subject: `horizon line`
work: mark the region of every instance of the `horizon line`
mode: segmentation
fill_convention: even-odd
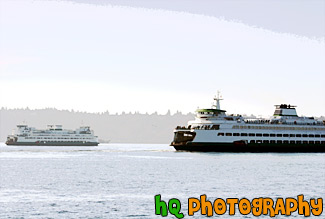
[[[143,113],[138,111],[131,111],[127,112],[125,111],[117,112],[113,113],[108,110],[99,112],[94,112],[84,111],[73,109],[58,109],[54,107],[36,108],[32,109],[28,107],[24,108],[10,108],[1,106],[0,111],[5,110],[9,111],[10,110],[25,110],[34,111],[47,110],[66,111],[70,113],[76,113],[93,114],[97,114],[101,115],[105,114],[113,116],[132,115],[147,115],[151,116],[152,115],[165,116],[170,115],[168,116],[181,115],[195,115],[195,111],[193,112],[183,112],[179,110],[177,110],[173,114],[169,108],[166,113],[158,113],[157,111],[153,112],[147,112]],[[273,115],[259,115],[251,114],[249,115],[245,113],[241,114],[238,114],[244,117],[254,117],[257,119],[265,117],[270,117]],[[316,118],[321,118],[325,117],[325,115],[321,115],[319,116],[311,116]],[[305,115],[301,115],[301,117],[305,117]],[[311,117],[310,116],[306,116],[309,117]]]

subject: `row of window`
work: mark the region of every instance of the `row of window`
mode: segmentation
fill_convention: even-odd
[[[233,129],[260,129],[277,130],[313,130],[324,131],[325,129],[325,128],[311,127],[294,127],[276,126],[260,126],[262,125],[256,126],[245,126],[235,125],[234,124]]]
[[[212,112],[198,112],[199,114],[206,115],[212,115],[216,113]]]
[[[54,140],[44,141],[44,140],[40,142],[87,142],[85,141],[72,141],[58,140]]]
[[[38,134],[37,132],[37,136],[68,136],[66,137],[72,136],[70,135],[63,135],[49,134]],[[81,136],[87,136],[87,134],[82,134],[78,135],[72,135],[73,136],[78,136],[76,137]]]
[[[260,133],[224,133],[220,132],[219,131],[218,136],[240,136],[263,137],[304,137],[321,138],[325,138],[325,135],[315,134],[278,134]]]
[[[325,144],[325,141],[296,141],[280,140],[274,141],[276,140],[251,140],[250,143],[269,143],[286,144]]]
[[[24,139],[93,139],[91,138],[58,138],[52,137],[54,138],[48,137],[27,137]]]

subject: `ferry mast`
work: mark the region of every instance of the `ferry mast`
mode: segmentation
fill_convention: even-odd
[[[221,110],[220,105],[220,100],[224,100],[220,98],[222,98],[220,95],[220,91],[217,91],[217,96],[214,97],[215,102],[216,100],[215,105],[213,105],[214,108],[215,106],[217,110]]]

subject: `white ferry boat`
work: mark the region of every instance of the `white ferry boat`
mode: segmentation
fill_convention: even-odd
[[[27,125],[17,125],[17,129],[13,131],[13,134],[8,136],[6,143],[7,145],[36,146],[96,146],[99,144],[97,136],[94,136],[94,133],[89,126],[83,126],[78,129],[74,130],[70,130],[62,129],[62,125],[48,125],[46,130],[42,130],[36,129],[32,127],[28,127]]]
[[[320,121],[316,120],[312,117],[299,117],[296,112],[295,106],[285,104],[277,105],[273,116],[269,119],[246,119],[239,115],[227,115],[225,110],[220,109],[220,100],[219,95],[213,99],[217,102],[211,109],[198,109],[195,120],[189,121],[187,127],[182,127],[178,126],[174,131],[174,139],[171,144],[176,150],[195,151],[230,152],[325,152],[325,121]]]

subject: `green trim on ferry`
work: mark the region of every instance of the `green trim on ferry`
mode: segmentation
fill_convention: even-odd
[[[196,112],[227,112],[225,110],[213,109],[200,109],[196,110]]]
[[[296,115],[285,115],[275,114],[272,116],[286,116],[299,117]]]

